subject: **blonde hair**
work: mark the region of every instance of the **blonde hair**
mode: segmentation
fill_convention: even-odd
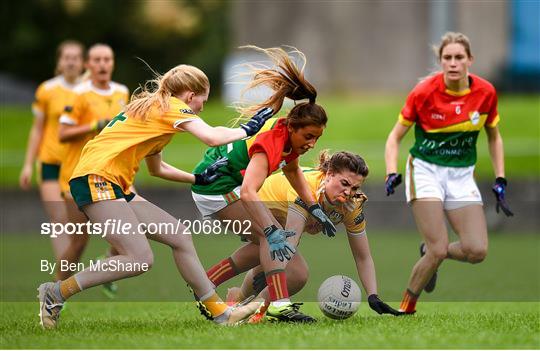
[[[169,101],[171,96],[178,95],[187,91],[191,91],[198,95],[202,94],[209,90],[210,84],[208,79],[204,72],[196,67],[189,65],[182,64],[171,69],[162,76],[154,72],[155,78],[146,82],[144,85],[135,90],[128,104],[125,109],[126,114],[132,117],[136,117],[144,120],[147,114],[152,107],[157,104],[161,113],[163,113],[169,110]]]
[[[63,40],[58,46],[56,52],[56,63],[55,72],[54,70],[55,75],[58,75],[63,73],[59,65],[59,62],[64,50],[68,47],[72,46],[75,47],[79,48],[81,52],[81,58],[84,59],[85,52],[85,48],[83,44],[81,42],[74,40]]]
[[[455,43],[461,44],[464,48],[466,52],[468,57],[470,58],[472,57],[470,40],[467,36],[461,33],[457,32],[446,32],[441,38],[441,42],[437,45],[433,45],[432,48],[438,60],[440,61],[442,57],[442,52],[445,47],[450,44]]]
[[[316,103],[317,91],[313,85],[305,78],[304,69],[307,61],[305,55],[294,47],[289,53],[278,47],[264,49],[251,45],[240,47],[258,51],[268,56],[274,65],[274,67],[270,67],[260,63],[258,64],[250,63],[246,64],[249,69],[249,74],[253,77],[243,92],[257,87],[265,86],[273,90],[273,94],[263,102],[246,108],[238,108],[242,116],[250,115],[264,107],[271,107],[276,114],[282,107],[285,97],[295,101],[306,100],[309,102],[297,103],[287,116],[287,123],[295,129],[310,125],[325,126],[327,122],[327,118],[326,113],[322,107]],[[291,56],[295,54],[300,57],[302,63],[301,68],[296,64]]]

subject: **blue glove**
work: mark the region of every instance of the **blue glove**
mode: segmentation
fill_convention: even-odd
[[[315,204],[308,208],[309,213],[322,225],[322,233],[330,237],[334,237],[337,230],[335,226],[332,222],[327,216],[322,209],[319,204]]]
[[[272,225],[264,228],[264,232],[267,242],[268,242],[272,260],[275,260],[276,256],[282,263],[285,259],[289,260],[293,257],[290,255],[295,253],[295,249],[288,243],[286,239],[297,234],[293,231],[289,231],[277,228],[275,225]]]
[[[387,196],[394,194],[395,190],[395,189],[402,181],[402,174],[391,173],[386,176],[385,183],[386,192]]]
[[[499,213],[500,208],[506,216],[514,216],[513,212],[509,208],[505,200],[505,189],[507,185],[506,179],[502,177],[497,177],[494,186],[491,188],[496,198],[497,203],[496,206],[496,212]]]
[[[194,174],[195,178],[195,185],[207,185],[212,183],[222,176],[223,174],[217,171],[220,168],[228,165],[228,157],[220,157],[212,164],[205,169],[202,173],[198,174]]]
[[[274,112],[271,108],[266,107],[261,109],[247,122],[239,125],[246,133],[248,137],[255,135],[263,126],[268,119],[273,116]]]

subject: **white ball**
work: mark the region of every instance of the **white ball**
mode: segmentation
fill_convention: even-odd
[[[361,290],[354,280],[346,276],[340,275],[335,275],[325,280],[321,285],[318,291],[318,297],[319,307],[325,316],[334,319],[347,319],[356,313],[359,308],[361,300]]]

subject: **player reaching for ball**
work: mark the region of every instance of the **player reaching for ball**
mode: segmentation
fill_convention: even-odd
[[[279,309],[284,316],[294,307],[289,298],[285,268],[286,262],[294,255],[294,248],[288,239],[294,232],[283,230],[281,225],[261,200],[258,192],[267,178],[276,170],[281,168],[287,180],[306,204],[308,213],[319,222],[327,235],[334,235],[336,228],[315,200],[298,162],[298,158],[313,148],[322,134],[327,122],[327,116],[324,108],[316,103],[317,91],[305,78],[303,68],[299,68],[291,56],[295,53],[305,62],[305,56],[299,51],[288,53],[281,48],[262,49],[255,47],[250,47],[268,56],[273,61],[273,66],[259,67],[253,70],[253,79],[247,89],[265,85],[272,90],[272,95],[262,103],[252,107],[248,111],[268,106],[278,113],[286,97],[297,102],[285,117],[270,119],[260,131],[252,138],[209,149],[194,171],[199,172],[220,157],[227,157],[230,163],[220,171],[225,174],[212,184],[192,186],[192,194],[198,208],[204,217],[212,217],[222,220],[232,220],[252,223],[253,234],[246,238],[257,244],[259,260],[264,270],[269,287],[269,296],[273,306]],[[210,279],[218,286],[220,279],[225,279],[233,270],[227,261],[216,273],[212,270],[208,272]]]
[[[378,298],[375,268],[366,233],[366,221],[364,216],[363,207],[368,198],[359,190],[369,171],[364,159],[352,153],[343,151],[330,155],[324,150],[319,157],[319,166],[315,169],[303,169],[311,193],[335,226],[342,222],[345,227],[350,248],[353,255],[360,280],[367,294],[370,307],[379,314],[386,313],[396,315],[400,314]],[[311,322],[315,320],[298,312],[299,303],[284,314],[281,308],[270,304],[269,288],[257,255],[258,249],[256,243],[249,243],[242,246],[231,255],[209,270],[209,276],[216,285],[222,284],[226,279],[256,266],[247,273],[241,288],[229,289],[228,301],[240,301],[249,296],[260,294],[266,300],[265,307],[251,319],[251,323],[261,321],[265,310],[267,319],[274,321],[299,322]],[[289,183],[283,174],[274,174],[267,179],[259,192],[259,196],[270,209],[273,215],[285,229],[297,233],[292,239],[292,245],[296,248],[303,232],[311,234],[321,233],[322,229],[320,223],[310,216],[307,207]],[[297,294],[308,281],[308,268],[305,260],[298,250],[285,268],[289,295]],[[234,270],[225,275],[222,268],[227,261]]]

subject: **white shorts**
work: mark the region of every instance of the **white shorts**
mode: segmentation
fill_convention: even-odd
[[[196,193],[192,191],[192,196],[199,211],[202,215],[203,219],[211,218],[213,214],[228,206],[228,205],[240,200],[240,192],[241,186],[238,186],[230,192],[226,194],[220,195],[204,195]]]
[[[473,176],[474,166],[464,167],[447,167],[434,164],[409,156],[407,163],[405,181],[407,202],[409,203],[415,199],[430,198],[439,198],[443,203],[445,210],[451,210],[461,208],[470,205],[482,205],[482,198]]]

